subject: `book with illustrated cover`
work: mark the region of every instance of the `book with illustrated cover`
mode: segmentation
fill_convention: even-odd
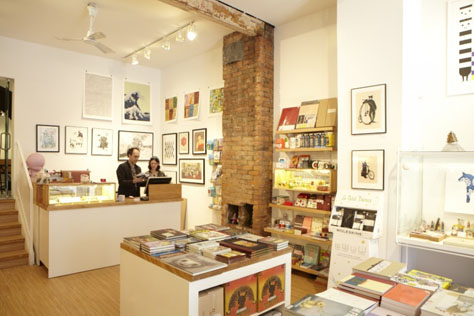
[[[174,229],[161,229],[159,230],[155,230],[150,232],[151,235],[156,238],[166,240],[170,240],[186,238],[187,234],[184,233]]]
[[[285,272],[284,265],[280,265],[263,271],[258,274],[258,311],[260,312],[265,310],[275,305],[284,300],[285,292]]]
[[[244,253],[249,257],[252,257],[266,253],[267,253],[273,248],[269,245],[255,242],[238,238],[234,238],[220,242],[221,245]]]
[[[300,107],[296,124],[296,129],[307,128],[314,128],[316,124],[318,109],[319,105],[319,101],[310,101],[308,102],[303,102]]]
[[[277,129],[278,131],[282,131],[291,130],[295,129],[295,125],[297,121],[298,117],[299,107],[292,107],[288,108],[283,108],[282,111]]]
[[[374,257],[371,257],[366,260],[353,267],[353,272],[370,275],[385,279],[389,279],[399,272],[402,272],[406,270],[406,264],[382,259]]]
[[[257,242],[264,237],[262,236],[261,236],[249,233],[246,233],[238,237],[249,241]]]
[[[227,247],[221,246],[219,244],[219,246],[207,248],[202,249],[202,255],[209,258],[214,259],[215,259],[216,255],[223,254],[231,251],[231,249]]]
[[[161,261],[170,265],[193,276],[212,271],[224,268],[228,265],[227,264],[199,255],[191,253],[186,253],[184,254],[161,259]]]
[[[432,292],[434,292],[439,289],[440,285],[440,284],[431,280],[418,277],[405,273],[400,273],[402,272],[395,274],[391,279],[391,280],[401,284],[403,284],[414,287]]]
[[[194,226],[196,230],[203,230],[220,231],[224,231],[228,229],[229,229],[229,227],[221,225],[210,223],[207,224]]]
[[[334,288],[331,288],[323,292],[316,294],[320,297],[326,298],[326,299],[345,304],[359,309],[365,312],[373,309],[378,305],[378,301],[376,301],[360,297]]]
[[[347,305],[343,303],[324,298],[314,294],[315,295],[308,295],[304,297],[292,305],[288,306],[285,311],[286,314],[291,315],[300,316],[298,315],[307,316],[360,316],[364,315],[364,311],[358,308],[351,306]]]
[[[138,236],[126,237],[123,239],[124,243],[138,250],[140,250],[140,246],[142,243],[149,242],[158,241],[158,239],[153,237],[150,235],[140,235],[142,236]]]
[[[226,316],[243,316],[252,315],[257,312],[257,276],[253,274],[230,282],[224,285],[224,308]]]
[[[246,257],[245,253],[239,252],[234,250],[230,250],[232,251],[221,254],[216,255],[215,260],[229,264],[244,260]]]
[[[439,284],[442,288],[446,289],[450,287],[450,285],[453,281],[452,279],[445,277],[425,272],[418,270],[413,269],[408,272],[409,275],[424,279],[430,280]]]
[[[442,289],[437,290],[421,308],[421,315],[426,316],[474,316],[474,298],[471,291],[471,295],[466,295],[458,292]]]
[[[229,229],[222,232],[228,235],[233,237],[236,236],[240,236],[248,233],[247,232],[247,231],[239,229],[233,228],[229,228]]]
[[[378,295],[376,296],[381,296],[391,289],[392,285],[380,282],[362,277],[353,275],[349,275],[339,281],[340,285],[353,289],[357,289],[362,291],[358,293],[365,294],[362,292],[366,292],[370,293]]]
[[[220,240],[228,238],[230,236],[222,232],[204,229],[202,230],[197,230],[192,232],[190,236],[203,240]]]

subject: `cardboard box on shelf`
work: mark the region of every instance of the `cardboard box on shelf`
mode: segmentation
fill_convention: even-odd
[[[224,290],[222,286],[218,286],[218,287],[203,291],[199,292],[199,316],[211,316],[224,315]]]

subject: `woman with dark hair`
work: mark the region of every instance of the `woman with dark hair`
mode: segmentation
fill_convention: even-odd
[[[158,157],[154,156],[150,158],[148,166],[148,170],[145,174],[147,178],[150,177],[165,177],[166,175],[161,171],[160,170],[160,161]]]

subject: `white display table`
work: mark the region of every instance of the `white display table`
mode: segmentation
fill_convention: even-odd
[[[232,264],[225,268],[200,275],[194,277],[162,262],[158,259],[140,252],[124,244],[121,244],[120,271],[120,312],[121,316],[134,315],[144,316],[149,315],[172,316],[181,315],[198,316],[198,304],[199,292],[280,265],[285,265],[285,301],[279,304],[289,305],[291,296],[291,249],[286,249]],[[253,315],[261,315],[264,311]]]
[[[48,278],[50,278],[120,264],[120,255],[119,246],[124,237],[149,234],[151,230],[167,228],[180,229],[181,213],[181,199],[165,202],[150,201],[146,202],[134,202],[130,199],[125,202],[69,206],[38,206],[39,210],[39,238],[35,246],[39,255],[39,259],[48,269]]]

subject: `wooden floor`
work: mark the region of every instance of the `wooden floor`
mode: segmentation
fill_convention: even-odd
[[[50,316],[85,315],[89,316],[98,315],[103,316],[120,314],[120,288],[119,279],[120,273],[119,266],[110,267],[76,274],[49,279],[47,277],[47,269],[43,266],[22,266],[0,270],[0,316],[43,316]],[[294,302],[308,294],[313,294],[325,290],[325,286],[314,281],[314,277],[297,271],[292,275],[292,290],[291,301]]]

